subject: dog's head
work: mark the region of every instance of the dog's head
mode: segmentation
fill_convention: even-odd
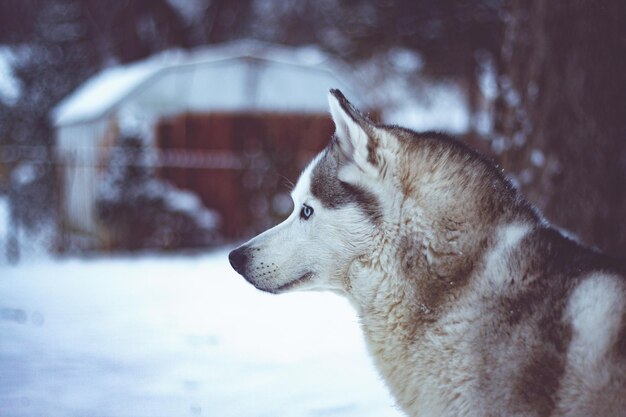
[[[383,130],[375,125],[354,107],[339,90],[331,90],[329,94],[330,111],[336,127],[336,132],[329,146],[317,156],[302,173],[292,193],[294,210],[288,218],[280,224],[254,238],[230,253],[229,258],[232,267],[257,288],[268,292],[277,293],[292,289],[324,289],[344,291],[349,267],[355,259],[372,253],[386,206],[394,197],[383,194],[383,184],[393,167],[393,156],[396,151]]]

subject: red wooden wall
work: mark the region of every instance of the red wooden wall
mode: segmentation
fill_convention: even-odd
[[[161,177],[170,181],[180,188],[191,190],[198,194],[206,206],[217,211],[222,217],[221,233],[228,240],[244,238],[265,229],[285,217],[284,204],[275,204],[285,200],[285,196],[289,191],[287,181],[295,182],[300,171],[313,156],[327,145],[335,128],[328,115],[257,113],[212,113],[208,114],[186,114],[162,120],[156,128],[157,144],[164,156],[160,170]]]

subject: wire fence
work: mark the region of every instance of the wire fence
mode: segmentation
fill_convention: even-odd
[[[246,160],[251,156],[244,153],[220,150],[207,151],[203,150],[173,149],[162,150],[156,149],[142,149],[142,159],[133,162],[133,165],[157,168],[185,168],[208,169],[244,169]],[[0,145],[0,171],[8,167],[22,163],[49,165],[64,165],[68,163],[67,156],[54,153],[49,147],[38,145]],[[94,165],[92,161],[85,157],[82,161],[80,156],[89,153],[80,151],[93,149],[88,147],[74,148],[72,154],[72,163],[82,166],[90,166]],[[106,163],[115,165],[118,161],[112,160]]]
[[[272,156],[262,151],[244,151],[169,149],[165,150],[147,148],[141,149],[141,157],[122,160],[110,157],[92,159],[84,149],[74,149],[71,153],[59,154],[44,146],[16,145],[0,147],[0,175],[4,175],[4,186],[0,191],[0,263],[7,264],[74,251],[94,248],[92,230],[76,227],[73,216],[91,216],[95,206],[87,199],[92,199],[107,170],[147,169],[157,178],[174,185],[176,190],[189,190],[201,199],[205,207],[216,210],[225,222],[220,233],[225,234],[215,238],[214,242],[222,242],[253,233],[272,224],[290,210],[288,180],[273,167]],[[46,216],[34,227],[28,227],[20,221],[24,210],[32,209],[35,202],[28,202],[29,183],[36,180],[42,181],[50,197],[51,207],[38,207]],[[308,150],[287,161],[300,167],[314,155]],[[170,237],[154,243],[153,248],[158,250],[176,245]],[[91,174],[96,180],[86,182],[88,189],[68,190]],[[97,250],[116,250],[110,242],[100,246]],[[120,148],[121,152],[132,152],[137,150]],[[180,242],[178,249],[185,249],[185,242]],[[39,178],[40,174],[50,178]],[[76,206],[68,209],[68,204]]]

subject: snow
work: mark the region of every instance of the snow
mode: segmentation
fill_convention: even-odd
[[[395,70],[396,71],[407,74],[417,72],[423,69],[424,65],[423,59],[417,52],[403,48],[394,48],[389,51],[389,58]]]
[[[29,184],[35,181],[40,175],[38,167],[34,164],[25,162],[18,165],[11,173],[11,179],[14,184],[21,186]]]
[[[0,45],[0,101],[8,105],[14,105],[20,97],[21,90],[21,86],[19,81],[13,72],[13,67],[17,58],[11,48]]]
[[[176,188],[170,184],[159,180],[149,182],[147,191],[154,198],[162,197],[166,205],[170,210],[185,214],[191,218],[195,219],[197,225],[201,226],[207,229],[215,229],[218,225],[220,221],[220,217],[218,213],[212,210],[207,209],[203,204],[200,198],[192,192]]]
[[[57,127],[92,121],[103,117],[110,113],[123,110],[123,106],[135,106],[156,117],[191,111],[230,111],[234,110],[253,111],[318,112],[327,113],[327,89],[339,87],[349,91],[344,82],[336,76],[334,70],[335,64],[318,48],[311,46],[291,48],[249,40],[241,40],[220,45],[189,50],[169,50],[132,64],[113,67],[105,70],[90,79],[77,90],[64,99],[53,111],[53,121]]]
[[[397,92],[390,94],[392,102],[386,111],[382,111],[382,119],[389,124],[396,124],[419,131],[444,131],[456,134],[461,134],[469,131],[470,117],[463,94],[458,87],[450,84],[440,83],[424,87],[423,96],[416,96],[413,90],[406,88],[393,89]]]
[[[492,59],[484,59],[480,60],[480,72],[479,76],[478,85],[483,96],[487,101],[491,102],[496,99],[498,94],[497,75],[495,65]]]
[[[56,125],[68,125],[83,121],[91,121],[104,115],[106,111],[117,104],[133,90],[156,74],[161,69],[158,63],[165,56],[160,54],[156,58],[123,67],[113,67],[105,70],[90,79],[67,98],[61,101],[52,113]]]
[[[0,269],[0,406],[3,415],[20,416],[197,416],[243,417],[250,416],[296,417],[301,416],[400,416],[367,356],[354,312],[344,300],[329,293],[298,293],[275,296],[259,292],[232,271],[228,265],[226,250],[196,257],[179,256],[55,261],[49,260]]]
[[[544,165],[545,161],[545,156],[541,150],[539,149],[533,149],[530,154],[530,158],[532,165],[536,167],[540,167]]]
[[[191,192],[182,190],[178,190],[173,187],[168,190],[172,198],[167,199],[167,205],[173,210],[183,212],[193,212],[201,209],[203,206],[201,201],[197,195]]]
[[[205,17],[204,13],[207,7],[209,6],[210,0],[167,0],[171,7],[178,11],[179,14],[188,22],[195,22]]]
[[[419,131],[444,131],[455,134],[462,134],[468,132],[470,125],[470,113],[462,86],[450,81],[434,80],[422,74],[423,60],[419,54],[413,51],[401,48],[393,48],[388,51],[378,54],[367,60],[354,65],[350,74],[354,78],[359,80],[359,85],[366,86],[361,90],[366,96],[365,100],[373,105],[371,109],[379,111],[380,120],[387,124],[395,124]]]

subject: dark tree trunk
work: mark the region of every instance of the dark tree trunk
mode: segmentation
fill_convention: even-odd
[[[496,104],[493,139],[503,144],[500,157],[504,168],[518,180],[524,192],[543,212],[549,221],[575,233],[586,243],[621,256],[626,254],[626,100],[626,3],[622,0],[575,0],[571,1],[537,0],[510,0],[505,15],[505,38],[499,62],[501,74],[499,78],[500,95]]]

